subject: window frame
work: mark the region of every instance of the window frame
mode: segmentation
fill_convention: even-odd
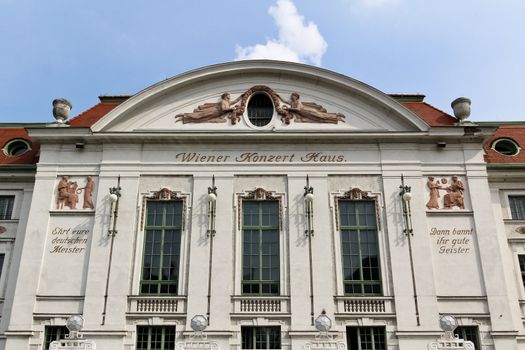
[[[289,271],[286,262],[288,259],[288,252],[286,243],[288,239],[288,235],[284,227],[286,226],[284,222],[285,218],[284,212],[285,210],[284,203],[286,203],[285,194],[280,192],[266,190],[261,187],[257,187],[253,190],[248,190],[236,193],[236,198],[234,211],[236,216],[235,229],[235,257],[234,265],[235,269],[234,274],[234,296],[241,296],[245,297],[256,296],[264,296],[268,297],[275,296],[284,296],[288,295],[288,287],[287,283]],[[279,257],[279,294],[242,294],[243,254],[243,201],[263,201],[265,200],[278,201],[278,213]]]
[[[336,281],[336,296],[346,297],[353,296],[379,297],[390,296],[392,292],[388,287],[392,285],[386,264],[385,252],[387,251],[386,246],[386,239],[383,224],[384,220],[383,213],[384,201],[381,193],[367,190],[362,190],[358,187],[351,187],[350,190],[343,190],[335,191],[330,193],[330,201],[333,223],[332,227],[335,261],[334,265]],[[344,282],[344,269],[340,222],[339,205],[339,200],[366,200],[375,202],[376,218],[377,245],[378,253],[380,282],[381,294],[349,294],[345,293]]]
[[[174,216],[176,216],[179,209],[180,209],[181,222],[180,225],[174,225],[170,226],[166,224],[168,214],[166,211],[168,206],[161,206],[162,210],[161,217],[162,221],[160,225],[147,225],[148,218],[145,219],[143,249],[141,269],[140,290],[140,295],[178,295],[179,286],[179,282],[181,247],[183,202],[180,200],[155,200],[151,199],[146,202],[146,216],[148,211],[147,207],[152,203],[173,204]],[[159,251],[154,251],[153,254],[159,256],[159,266],[157,270],[159,277],[157,280],[151,279],[147,280],[143,279],[146,259],[146,248],[148,231],[154,231],[149,233],[154,235],[154,232],[160,232],[161,237]],[[178,235],[178,239],[174,239],[173,243],[179,246],[179,250],[175,254],[171,254],[169,256],[178,255],[176,278],[166,280],[162,279],[163,275],[163,262],[167,255],[164,250],[166,239],[166,233],[169,231],[173,231],[174,236]],[[162,285],[167,283],[170,284],[175,283],[175,292],[161,292]],[[152,286],[157,286],[157,293],[143,292],[142,290],[145,285]]]
[[[191,202],[191,194],[177,191],[173,191],[165,187],[157,191],[142,192],[139,198],[140,210],[140,214],[135,241],[135,264],[132,288],[132,295],[137,296],[151,296],[164,297],[185,296],[187,293],[187,262],[189,250],[188,243],[189,232],[188,217],[191,207],[187,204]],[[180,230],[180,241],[179,264],[177,287],[177,294],[149,294],[141,293],[142,278],[144,257],[144,250],[146,239],[146,227],[147,203],[149,200],[158,201],[182,201],[182,226]]]
[[[348,350],[357,350],[361,349],[362,341],[360,332],[363,330],[371,330],[372,344],[372,350],[388,350],[388,339],[386,330],[386,326],[377,326],[371,325],[373,326],[346,326],[346,344]],[[358,343],[358,349],[351,348],[350,342],[350,338],[351,334],[350,329],[357,329],[357,335],[358,339],[356,340]],[[374,338],[377,337],[377,333],[380,329],[384,338],[384,348],[376,349],[375,344]]]
[[[277,226],[266,226],[262,224],[262,218],[264,211],[263,204],[272,204],[277,206],[277,215],[279,215],[279,202],[276,200],[244,200],[242,204],[243,208],[242,237],[242,255],[241,288],[241,294],[244,296],[262,296],[260,295],[276,296],[280,296],[280,256],[281,248],[279,240],[279,218],[277,218]],[[278,279],[262,279],[263,271],[264,267],[262,261],[264,254],[263,250],[264,240],[264,236],[272,233],[267,231],[277,231],[278,255],[279,266],[278,268],[279,274]],[[258,271],[260,279],[258,280],[253,279],[247,280],[244,279],[245,260],[246,256],[244,248],[245,248],[246,239],[245,230],[254,231],[258,231],[258,237],[259,241],[258,246],[258,255],[259,262]],[[244,221],[245,207],[249,203],[258,203],[258,208],[257,213],[259,224],[254,226],[247,226]],[[244,287],[248,285],[258,285],[259,293],[244,292]],[[271,291],[271,286],[277,284],[277,292],[275,293],[262,291],[266,285]]]
[[[139,329],[143,329],[147,330],[147,337],[148,337],[146,346],[146,350],[151,350],[152,330],[155,329],[161,329],[161,339],[162,344],[161,346],[161,350],[176,350],[177,339],[176,334],[176,325],[136,325],[135,349],[139,350],[143,350],[145,348],[139,348]],[[172,330],[173,338],[173,346],[167,349],[166,349],[166,345],[165,341],[166,335],[168,329]]]
[[[477,349],[481,349],[481,340],[480,336],[479,327],[476,325],[459,325],[454,331],[454,335],[456,335],[461,339],[465,341],[470,341],[474,344],[474,348]],[[475,332],[473,340],[471,339],[467,339],[467,335],[466,337],[468,331],[472,331]]]
[[[51,343],[54,341],[65,339],[65,336],[69,334],[69,331],[65,325],[45,325],[44,327],[42,349],[45,350],[49,350]],[[59,331],[57,335],[58,335],[58,337],[54,336],[54,339],[48,341],[48,337],[49,333],[48,332],[52,329]],[[63,337],[60,336],[63,335]]]
[[[513,206],[511,200],[511,198],[520,197],[518,198],[523,198],[523,201],[525,201],[525,193],[507,193],[506,196],[508,207],[509,219],[512,220],[521,221],[525,221],[525,211],[521,214],[522,218],[514,218],[513,215]]]
[[[262,326],[241,326],[241,344],[240,348],[243,350],[266,349],[281,349],[283,344],[282,340],[282,334],[281,327],[277,325],[276,326],[272,325],[266,325]],[[257,335],[254,330],[264,330],[268,331],[264,334],[266,339],[264,340],[268,343],[263,347],[257,347]],[[244,333],[243,329],[252,329],[252,335],[251,333],[252,340],[251,344],[256,346],[248,347],[244,348]],[[274,335],[278,333],[279,341],[278,347],[270,347],[272,343],[270,330],[277,331]]]
[[[13,220],[14,212],[15,214],[16,195],[12,194],[6,195],[0,193],[0,202],[3,198],[7,198],[8,200],[6,201],[7,205],[5,208],[0,207],[0,221],[6,221]],[[9,199],[12,198],[12,201],[10,207],[10,212],[8,210],[9,206]],[[10,213],[8,217],[7,215],[8,211]],[[4,217],[5,214],[6,216]]]

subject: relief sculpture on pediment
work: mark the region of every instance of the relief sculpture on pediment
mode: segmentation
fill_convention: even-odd
[[[232,116],[239,107],[234,105],[239,102],[244,95],[240,95],[237,99],[231,101],[231,97],[229,93],[225,92],[221,96],[220,102],[214,103],[207,103],[200,105],[192,112],[179,114],[175,116],[175,122],[182,121],[184,124],[189,123],[222,123],[227,121],[227,117],[233,118]]]
[[[330,123],[337,124],[339,120],[343,121],[345,117],[342,113],[329,113],[324,107],[312,102],[301,102],[299,93],[293,92],[290,97],[290,101],[283,101],[290,106],[285,105],[283,108],[289,113],[289,119],[292,119],[297,122],[326,123]]]
[[[299,123],[327,123],[336,124],[340,121],[344,121],[345,116],[340,113],[330,113],[322,106],[312,102],[302,102],[299,93],[293,92],[290,97],[290,101],[285,100],[271,88],[263,85],[256,85],[247,90],[233,101],[231,99],[230,93],[226,92],[222,94],[219,102],[215,103],[205,103],[200,105],[191,112],[178,114],[175,117],[175,122],[182,121],[183,124],[192,123],[223,123],[230,119],[232,125],[236,125],[240,120],[241,116],[245,113],[250,97],[255,94],[260,93],[265,93],[272,101],[275,110],[285,124],[289,124],[292,120]]]

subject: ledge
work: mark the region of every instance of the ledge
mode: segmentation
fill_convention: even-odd
[[[81,216],[79,215],[94,216],[95,214],[95,210],[50,210],[49,212],[51,216],[58,216],[62,215],[67,216]]]
[[[471,216],[473,215],[473,211],[469,210],[447,210],[441,209],[439,210],[427,210],[426,213],[429,216]]]

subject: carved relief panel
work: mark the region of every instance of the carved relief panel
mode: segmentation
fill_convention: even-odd
[[[465,192],[466,190],[465,181],[460,179],[457,175],[451,176],[428,176],[426,183],[428,198],[426,205],[427,210],[465,210]]]
[[[55,191],[53,209],[62,211],[75,210],[94,210],[94,200],[93,195],[95,190],[96,182],[95,178],[92,176],[78,176],[72,177],[67,175],[63,175],[58,180]]]

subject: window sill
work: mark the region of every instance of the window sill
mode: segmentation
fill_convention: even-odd
[[[448,209],[450,210],[442,209],[438,209],[434,210],[427,210],[426,212],[428,216],[446,216],[467,215],[471,216],[473,215],[473,211],[469,210],[455,209]]]
[[[58,216],[62,215],[67,216],[74,216],[83,215],[94,216],[95,214],[95,210],[87,209],[75,209],[77,210],[71,209],[73,210],[50,210],[49,212],[51,216]]]

